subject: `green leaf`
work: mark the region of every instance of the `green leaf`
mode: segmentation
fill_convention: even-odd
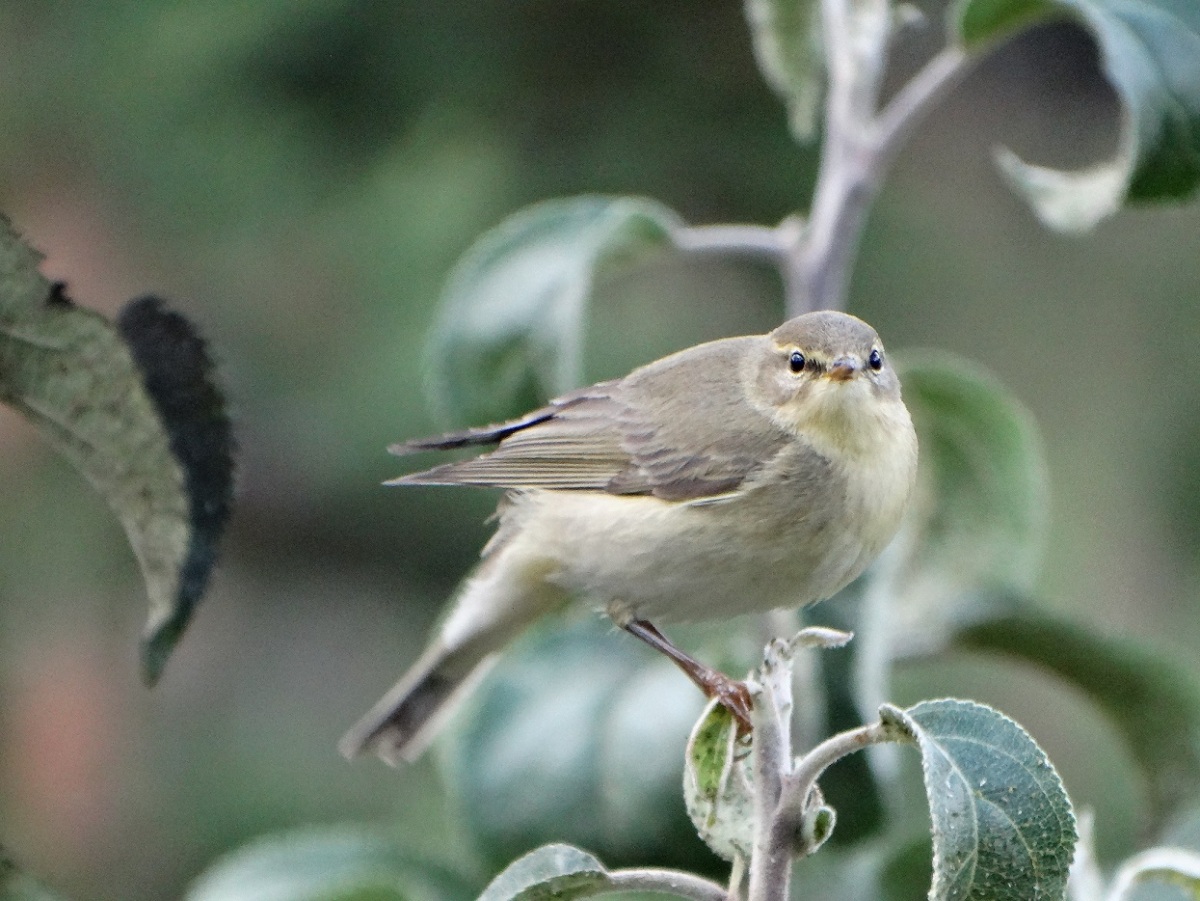
[[[703,704],[703,696],[671,664],[597,618],[570,625],[554,621],[518,640],[468,700],[439,750],[445,784],[454,794],[465,825],[487,861],[496,867],[547,842],[564,841],[592,849],[612,865],[713,866],[714,858],[697,838],[681,801],[682,749]]]
[[[1029,901],[1064,898],[1076,837],[1074,815],[1060,779],[1043,752],[1019,725],[991,708],[970,702],[949,699],[922,702],[901,713],[902,720],[921,750],[925,788],[931,811],[934,850],[932,900],[957,899],[964,901]]]
[[[904,631],[915,640],[930,641],[983,594],[998,591],[1026,592],[1031,589],[1041,555],[1046,522],[1047,476],[1040,439],[1031,416],[1001,385],[976,365],[944,354],[927,354],[905,358],[900,364],[905,399],[918,434],[920,457],[917,488],[899,540],[870,578],[884,581],[891,632]]]
[[[215,558],[216,545],[228,515],[232,490],[232,438],[222,399],[211,383],[211,366],[202,341],[183,317],[165,310],[158,299],[144,298],[127,305],[115,327],[99,315],[74,306],[59,285],[50,285],[37,270],[39,256],[22,243],[5,220],[0,226],[0,399],[24,413],[103,496],[120,520],[141,567],[150,599],[150,613],[142,642],[143,673],[153,684],[204,590]]]
[[[1054,13],[1053,0],[960,0],[949,12],[954,18],[958,40],[966,46],[975,48],[1012,34]]]
[[[592,894],[609,881],[607,871],[595,857],[577,848],[562,843],[539,848],[523,856],[497,875],[480,896],[479,901],[566,901]]]
[[[739,741],[736,722],[729,710],[714,699],[706,707],[690,736],[685,751],[684,780],[684,798],[687,811],[701,838],[714,853],[731,862],[738,856],[748,861],[752,851],[755,822],[753,780],[750,749],[746,741]]]
[[[745,11],[750,29],[756,61],[765,81],[787,105],[792,133],[801,143],[808,143],[815,137],[824,77],[824,57],[820,31],[819,4],[814,0],[745,0]]]
[[[982,613],[977,621],[963,625],[953,638],[955,647],[1001,653],[1042,667],[1085,693],[1104,713],[1123,738],[1136,761],[1146,787],[1151,822],[1160,823],[1200,797],[1200,692],[1190,672],[1131,642],[1094,634],[1077,624],[1037,609],[1031,604],[1013,602],[1007,610],[998,605]]]
[[[959,40],[969,48],[978,48],[1023,27],[1054,17],[1069,16],[1087,29],[1097,41],[1105,75],[1121,99],[1123,114],[1118,150],[1113,160],[1080,171],[1066,172],[1028,164],[1006,149],[998,153],[999,164],[1013,185],[1047,226],[1066,231],[1086,230],[1121,207],[1122,203],[1187,198],[1194,194],[1200,181],[1200,6],[1191,0],[959,0],[953,11]]]
[[[52,893],[21,872],[7,855],[4,848],[0,845],[0,901],[61,901],[60,896]]]
[[[480,237],[459,260],[445,287],[428,352],[429,385],[435,407],[452,420],[469,424],[501,420],[539,405],[548,398],[578,385],[581,379],[583,322],[593,286],[599,277],[630,266],[672,245],[672,233],[682,224],[674,213],[654,201],[640,198],[585,196],[543,202],[519,211]]]
[[[255,841],[223,858],[191,886],[184,901],[372,901],[466,901],[474,896],[472,888],[459,877],[442,868],[407,855],[391,838],[383,833],[357,827],[328,827],[309,829]]]

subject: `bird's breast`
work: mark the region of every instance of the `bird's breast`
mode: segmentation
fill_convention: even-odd
[[[871,454],[821,453],[799,444],[791,455],[784,454],[745,488],[713,503],[672,502],[650,496],[612,495],[600,492],[532,491],[516,494],[503,515],[501,532],[508,535],[503,553],[544,561],[548,580],[613,612],[663,621],[702,620],[804,605],[833,595],[862,571],[894,535],[911,490],[916,446],[910,434],[888,439]]]

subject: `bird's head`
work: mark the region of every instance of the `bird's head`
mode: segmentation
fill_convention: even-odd
[[[874,329],[862,320],[840,312],[820,311],[802,315],[784,323],[768,335],[754,382],[761,401],[765,403],[778,424],[799,434],[818,434],[839,444],[858,443],[874,428],[894,415],[896,406],[901,404],[899,380]]]

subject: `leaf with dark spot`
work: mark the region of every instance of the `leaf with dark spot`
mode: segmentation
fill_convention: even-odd
[[[132,302],[122,313],[118,326],[70,301],[61,283],[51,285],[38,271],[39,258],[4,221],[0,225],[0,400],[23,412],[103,496],[122,523],[146,581],[151,610],[143,638],[143,674],[148,683],[155,682],[205,588],[214,563],[216,546],[230,511],[233,469],[231,429],[203,342],[183,316],[166,310],[159,299],[146,298]]]

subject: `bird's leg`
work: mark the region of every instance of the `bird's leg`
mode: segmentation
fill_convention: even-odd
[[[652,624],[644,619],[632,618],[618,623],[622,628],[668,657],[710,698],[715,698],[728,709],[738,722],[740,732],[749,732],[752,701],[749,691],[745,683],[734,679],[700,662],[677,647]]]

